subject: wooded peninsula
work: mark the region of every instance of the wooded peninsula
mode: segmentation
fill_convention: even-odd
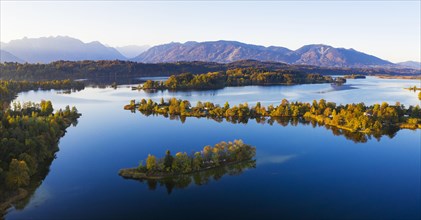
[[[227,102],[222,106],[209,102],[198,102],[195,106],[191,106],[190,102],[186,100],[180,100],[172,98],[166,102],[162,98],[159,103],[149,100],[142,99],[138,104],[133,99],[130,104],[123,107],[127,110],[137,110],[146,115],[155,115],[189,117],[204,117],[216,120],[226,119],[228,121],[247,121],[251,119],[261,120],[267,117],[273,118],[282,117],[299,118],[308,121],[316,121],[319,123],[335,127],[352,132],[360,132],[368,134],[381,134],[390,129],[398,129],[402,128],[413,129],[421,128],[421,109],[419,105],[406,108],[398,103],[394,105],[389,105],[388,103],[376,104],[369,106],[364,105],[364,103],[341,105],[331,102],[326,102],[323,98],[319,101],[313,101],[313,103],[293,102],[283,99],[280,105],[276,106],[270,105],[266,107],[261,105],[259,101],[254,107],[249,107],[248,103],[232,106]]]
[[[27,81],[0,81],[0,120],[0,209],[0,213],[5,210],[12,204],[27,197],[30,191],[35,191],[36,186],[40,184],[48,171],[48,168],[54,158],[55,154],[58,150],[58,141],[65,133],[67,127],[77,124],[77,120],[80,116],[76,108],[67,106],[54,112],[53,106],[51,101],[42,101],[38,104],[30,102],[9,104],[16,96],[20,92],[32,90],[69,89],[79,90],[84,88],[83,84],[67,80],[62,81],[29,82]]]

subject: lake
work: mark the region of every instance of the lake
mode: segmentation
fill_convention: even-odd
[[[421,84],[418,80],[382,79],[370,77],[366,79],[349,79],[344,86],[332,86],[328,84],[320,84],[285,86],[259,86],[231,87],[213,91],[156,92],[132,91],[129,85],[123,85],[116,89],[108,88],[102,89],[88,87],[84,90],[69,94],[59,94],[55,91],[22,92],[16,100],[38,102],[42,99],[51,100],[56,108],[68,105],[76,106],[82,115],[77,126],[68,128],[66,135],[60,140],[60,149],[50,167],[50,171],[25,208],[19,210],[11,208],[5,219],[161,219],[225,219],[230,218],[253,219],[421,219],[420,178],[420,158],[421,130],[401,130],[394,137],[383,136],[379,140],[372,138],[363,143],[357,143],[320,126],[301,124],[287,126],[263,124],[251,120],[246,124],[235,124],[204,119],[188,118],[184,123],[159,116],[145,116],[122,109],[132,99],[150,98],[158,102],[162,96],[166,99],[172,97],[189,100],[194,106],[198,100],[223,104],[227,101],[233,104],[247,102],[252,105],[259,101],[264,105],[277,104],[284,98],[293,101],[310,102],[316,98],[343,104],[357,102],[368,104],[387,102],[393,104],[398,101],[406,106],[420,104],[416,94],[402,88]],[[162,157],[168,148],[172,153],[199,151],[205,146],[241,138],[246,143],[255,146],[257,150],[256,165],[234,175],[226,175],[213,179],[202,185],[192,184],[169,191],[165,186],[124,179],[118,175],[118,169],[135,166],[150,153]]]

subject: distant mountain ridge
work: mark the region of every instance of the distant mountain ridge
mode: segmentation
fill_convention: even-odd
[[[129,46],[116,47],[114,48],[118,51],[123,55],[128,58],[133,58],[137,56],[150,48],[150,46],[148,45],[144,45],[140,46],[136,45],[127,45]]]
[[[74,38],[63,36],[59,36],[55,37],[26,38],[10,41],[12,42],[2,44],[2,49],[9,52],[19,58],[31,63],[49,63],[53,61],[62,60],[76,61],[79,60],[123,60],[127,59],[114,48],[106,46],[97,41],[86,43]]]
[[[227,63],[240,60],[253,59],[261,61],[269,61],[282,62],[290,64],[298,64],[322,66],[337,67],[357,67],[380,66],[394,65],[393,63],[352,49],[337,48],[327,45],[320,44],[306,45],[294,51],[284,47],[271,46],[267,47],[249,44],[233,41],[211,41],[207,42],[198,42],[172,43],[155,46],[146,51],[133,59],[135,61],[149,63],[167,62],[188,61],[199,61]]]
[[[25,61],[17,57],[9,52],[4,50],[0,50],[0,62],[16,62],[21,63],[25,62]]]
[[[420,64],[407,62],[403,63],[395,64],[371,55],[351,49],[337,48],[328,45],[320,44],[316,44],[306,45],[296,50],[291,50],[285,47],[273,46],[268,47],[250,44],[234,41],[213,41],[201,42],[189,41],[185,43],[174,43],[164,44],[152,47],[131,45],[127,46],[114,48],[105,45],[97,41],[85,43],[77,39],[65,36],[59,36],[55,37],[26,38],[15,40],[8,43],[1,43],[2,55],[1,62],[14,62],[45,63],[61,60],[73,61],[90,60],[129,60],[139,62],[150,63],[192,61],[227,63],[243,60],[253,60],[305,65],[328,67],[364,68],[369,67],[396,68],[417,68]],[[135,57],[130,59],[126,57]]]
[[[407,61],[405,62],[401,62],[397,63],[397,65],[408,68],[419,69],[421,69],[421,62],[413,61]]]

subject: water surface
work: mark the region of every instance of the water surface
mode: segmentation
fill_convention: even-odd
[[[259,101],[266,105],[279,103],[282,98],[306,102],[321,98],[339,103],[363,102],[369,104],[386,101],[392,104],[398,101],[407,106],[418,104],[417,94],[402,88],[419,84],[419,80],[388,80],[369,77],[368,79],[349,80],[345,87],[340,88],[325,84],[261,87],[263,86],[231,87],[214,91],[164,92],[150,93],[132,91],[128,86],[121,86],[115,90],[111,88],[104,89],[90,88],[71,94],[58,94],[54,91],[21,93],[17,100],[38,102],[42,99],[52,100],[55,107],[62,107],[68,104],[77,106],[82,115],[77,126],[69,128],[67,133],[60,141],[60,150],[52,164],[49,173],[24,210],[11,209],[5,219],[167,219],[171,218],[204,219],[238,218],[245,219],[420,219],[421,206],[420,191],[420,159],[421,131],[401,130],[392,138],[384,136],[378,140],[373,138],[364,143],[356,143],[341,136],[335,136],[327,128],[301,124],[290,126],[260,124],[253,120],[246,124],[234,124],[204,119],[188,118],[185,123],[158,116],[149,117],[123,110],[123,106],[131,99],[151,98],[157,101],[161,98],[175,97],[190,100],[194,105],[198,100],[211,101],[219,104],[247,102],[251,104]],[[120,168],[135,166],[150,153],[162,156],[168,148],[172,153],[197,151],[206,145],[240,138],[257,148],[256,168],[246,170],[238,175],[231,176],[227,175],[203,185],[191,184],[183,189],[175,189],[169,194],[165,186],[152,187],[144,182],[124,179],[117,175]]]

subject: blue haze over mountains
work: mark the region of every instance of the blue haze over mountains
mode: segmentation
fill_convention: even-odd
[[[220,41],[198,42],[191,41],[184,43],[171,43],[151,47],[147,46],[137,46],[133,45],[113,48],[105,45],[97,41],[85,43],[77,39],[65,36],[60,36],[56,37],[25,38],[1,44],[1,62],[11,62],[48,63],[59,60],[77,61],[82,60],[129,60],[138,62],[151,63],[186,61],[199,61],[225,63],[241,60],[250,59],[262,61],[271,61],[295,64],[310,65],[332,67],[402,67],[419,69],[421,63],[414,61],[395,64],[388,61],[353,49],[337,48],[328,45],[318,44],[306,45],[296,50],[291,50],[285,47],[273,46],[267,47],[249,44],[233,41]]]

